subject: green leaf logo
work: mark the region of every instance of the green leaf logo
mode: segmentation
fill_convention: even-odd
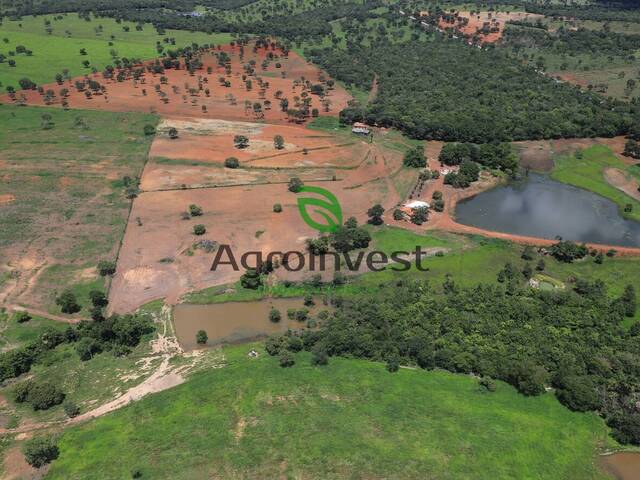
[[[321,199],[313,197],[299,197],[297,203],[302,218],[310,227],[315,229],[322,233],[331,233],[336,231],[339,226],[343,224],[342,210],[337,198],[332,193],[325,189],[319,187],[309,186],[303,186],[298,193],[311,193],[319,195],[326,199]],[[313,209],[312,211],[326,220],[326,224],[315,221],[309,214],[309,209]]]

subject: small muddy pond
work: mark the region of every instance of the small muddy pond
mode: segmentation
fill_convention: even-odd
[[[530,174],[525,180],[513,183],[490,190],[458,204],[456,211],[456,221],[462,224],[499,232],[550,239],[559,236],[567,240],[630,247],[640,246],[640,223],[624,219],[619,213],[617,205],[609,200],[587,191],[555,181],[546,176],[538,174]]]
[[[618,480],[640,480],[640,453],[623,452],[611,455],[602,456],[600,460],[604,470]]]
[[[288,311],[305,309],[309,311],[308,315],[315,318],[320,311],[332,308],[322,304],[321,299],[314,299],[316,305],[305,308],[303,299],[299,298],[287,299],[280,298],[248,302],[234,302],[205,305],[179,304],[175,307],[173,314],[177,337],[182,347],[186,350],[191,350],[201,347],[196,342],[196,333],[200,330],[204,330],[208,336],[208,346],[217,345],[225,343],[236,343],[287,331],[288,329],[297,330],[306,328],[306,322],[288,318]],[[272,308],[277,309],[281,315],[280,321],[274,324],[269,318],[269,314]]]

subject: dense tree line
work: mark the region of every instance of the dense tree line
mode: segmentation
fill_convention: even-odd
[[[640,35],[625,34],[581,28],[577,30],[572,30],[561,27],[557,32],[549,33],[541,29],[519,28],[506,28],[504,34],[504,41],[509,45],[517,47],[522,46],[557,54],[575,55],[584,54],[627,56],[635,54],[640,48]]]
[[[352,107],[342,112],[342,120],[346,122],[361,121],[400,129],[413,138],[480,143],[566,137],[614,136],[628,133],[633,123],[632,108],[625,104],[609,100],[542,76],[531,68],[517,64],[495,49],[479,50],[455,41],[437,40],[430,42],[411,41],[399,44],[378,44],[372,49],[351,45],[347,51],[328,48],[308,52],[313,61],[323,66],[334,77],[361,88],[369,88],[376,73],[378,78],[378,94],[374,102],[365,107]]]
[[[140,342],[142,336],[153,331],[153,326],[147,318],[135,315],[113,316],[106,318],[99,316],[97,321],[82,321],[76,326],[69,326],[66,330],[62,331],[51,329],[45,331],[35,340],[22,347],[0,353],[0,382],[8,379],[17,377],[30,371],[32,365],[40,360],[45,353],[64,343],[70,343],[75,344],[76,351],[82,360],[86,360],[103,351],[111,351],[115,355],[125,355]]]
[[[425,369],[442,368],[453,372],[468,373],[504,380],[526,395],[540,395],[549,387],[553,387],[559,400],[574,411],[599,411],[613,429],[613,434],[620,442],[640,444],[640,411],[636,404],[640,399],[640,324],[627,331],[621,326],[625,316],[634,315],[637,307],[634,289],[629,286],[619,298],[609,298],[603,282],[577,281],[574,290],[547,292],[524,287],[516,278],[520,273],[512,266],[508,285],[479,285],[475,288],[461,289],[448,277],[441,289],[422,282],[399,282],[383,287],[374,294],[334,299],[337,310],[318,330],[271,339],[267,345],[271,354],[280,354],[283,350],[303,348],[327,356],[350,356],[398,364],[417,365]]]

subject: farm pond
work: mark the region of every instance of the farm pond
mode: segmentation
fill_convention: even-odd
[[[602,456],[600,459],[600,463],[603,469],[617,480],[640,480],[640,453],[634,452],[621,452],[610,455]]]
[[[196,342],[196,335],[198,331],[203,330],[207,333],[208,339],[207,346],[244,342],[277,333],[285,333],[288,329],[297,330],[313,327],[313,322],[317,321],[318,314],[323,310],[330,310],[331,307],[323,305],[322,300],[315,297],[313,306],[305,306],[302,298],[276,298],[244,302],[232,302],[202,305],[190,304],[179,304],[174,307],[173,315],[177,338],[184,349],[188,351],[203,347]],[[273,308],[280,312],[280,320],[276,322],[270,320],[270,313]],[[306,315],[296,314],[301,311],[306,311]]]
[[[558,182],[544,175],[533,173],[521,181],[513,182],[479,194],[458,204],[456,208],[456,221],[462,224],[499,232],[549,239],[560,237],[566,240],[624,247],[640,247],[640,223],[622,217],[615,203],[591,192]]]

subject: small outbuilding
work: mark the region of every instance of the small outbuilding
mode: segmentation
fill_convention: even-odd
[[[369,126],[363,123],[357,122],[355,122],[352,127],[352,133],[359,134],[369,135],[370,134],[370,130]]]

